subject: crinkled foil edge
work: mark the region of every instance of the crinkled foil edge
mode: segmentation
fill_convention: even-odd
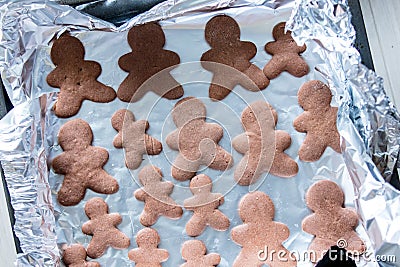
[[[388,98],[383,87],[383,81],[376,73],[361,64],[361,58],[358,52],[353,46],[355,39],[355,30],[351,23],[351,14],[347,4],[347,0],[333,0],[305,1],[297,0],[291,17],[287,23],[287,29],[292,31],[294,37],[297,42],[303,43],[307,40],[317,40],[321,48],[319,52],[325,63],[318,67],[318,71],[327,79],[331,88],[335,93],[336,100],[340,105],[338,113],[338,128],[343,139],[342,146],[344,150],[343,155],[354,185],[356,206],[373,244],[376,255],[400,255],[400,241],[397,234],[399,230],[398,222],[400,218],[400,192],[388,183],[395,170],[399,154],[400,132],[400,115]],[[379,266],[396,266],[396,262],[379,262]]]

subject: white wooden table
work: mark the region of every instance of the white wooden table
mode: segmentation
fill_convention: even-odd
[[[400,18],[397,17],[400,12],[400,0],[360,0],[361,7],[365,24],[374,65],[376,73],[384,78],[386,92],[394,103],[400,106]],[[15,246],[12,234],[10,222],[4,193],[2,189],[2,182],[0,179],[0,266],[5,267],[12,266],[16,258]]]

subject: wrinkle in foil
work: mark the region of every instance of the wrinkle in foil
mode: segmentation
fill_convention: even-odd
[[[305,251],[312,237],[301,230],[301,220],[310,213],[304,202],[304,193],[315,180],[327,178],[339,183],[345,191],[347,206],[356,206],[363,222],[356,230],[365,241],[369,250],[378,254],[395,253],[399,256],[398,226],[393,222],[398,221],[398,192],[385,182],[381,175],[381,169],[385,178],[391,175],[398,152],[397,134],[398,114],[385,97],[381,82],[375,74],[359,64],[359,55],[351,45],[354,40],[354,30],[350,23],[350,15],[345,1],[331,0],[307,1],[272,0],[268,1],[230,0],[212,1],[199,0],[195,1],[166,1],[119,27],[83,14],[72,8],[49,2],[39,4],[28,1],[4,5],[0,10],[3,33],[0,50],[0,65],[3,81],[16,108],[0,122],[0,153],[16,214],[16,232],[21,241],[24,254],[19,255],[17,266],[59,266],[61,245],[79,242],[86,245],[91,238],[82,234],[79,227],[88,219],[82,210],[85,201],[94,196],[105,197],[111,212],[120,212],[124,222],[118,227],[132,239],[130,249],[135,248],[134,236],[142,227],[137,219],[144,205],[131,196],[138,186],[123,164],[123,151],[113,148],[111,140],[116,133],[107,119],[119,108],[126,108],[126,104],[116,100],[108,105],[85,101],[77,117],[89,121],[94,133],[94,145],[104,147],[110,152],[110,159],[104,169],[120,181],[120,192],[109,196],[99,195],[89,191],[84,201],[74,207],[61,207],[54,197],[63,177],[55,174],[50,167],[51,159],[62,151],[57,142],[58,129],[68,120],[56,118],[51,110],[58,90],[47,85],[44,78],[54,68],[49,57],[51,39],[67,30],[82,40],[87,51],[86,58],[101,62],[103,70],[99,80],[116,89],[127,74],[119,69],[115,59],[130,51],[126,38],[126,31],[135,24],[160,19],[167,38],[166,48],[178,52],[182,62],[196,61],[208,47],[203,38],[205,22],[216,14],[222,13],[234,16],[242,27],[242,40],[250,40],[256,43],[258,52],[253,61],[261,69],[270,58],[263,50],[264,43],[272,40],[271,30],[275,24],[290,17],[288,25],[297,41],[305,42],[308,48],[304,55],[308,63],[317,70],[300,79],[284,74],[271,82],[271,86],[261,93],[277,111],[279,118],[277,128],[290,133],[293,144],[286,152],[299,163],[300,173],[288,181],[270,175],[259,189],[270,195],[276,207],[275,220],[288,224],[291,234],[285,245],[289,250]],[[293,131],[292,120],[303,111],[298,105],[296,95],[299,85],[310,79],[319,79],[328,82],[336,96],[334,102],[340,106],[338,125],[345,150],[342,158],[329,148],[318,163],[304,163],[298,160],[297,151],[305,135]],[[182,263],[179,249],[182,242],[188,238],[182,230],[191,213],[187,212],[178,222],[162,218],[154,227],[161,235],[161,247],[169,250],[170,256],[166,266],[176,266]],[[229,239],[229,232],[217,232],[208,228],[199,239],[205,241],[209,252],[221,252],[221,266],[229,266],[241,249]],[[220,208],[231,220],[231,228],[241,223],[237,213],[238,200],[247,192],[247,188],[239,187],[225,197],[225,203]],[[165,142],[158,130],[175,102],[160,100],[158,114],[148,118],[151,125],[148,133]],[[131,266],[125,251],[110,250],[98,261],[104,266]],[[207,90],[199,90],[200,85],[185,86],[186,94],[203,97],[211,117],[219,118],[213,103],[207,100]],[[148,94],[142,101],[131,106],[137,118],[145,119],[144,109],[155,101],[155,95]],[[239,117],[245,105],[234,102],[232,118],[224,118],[227,125],[240,124]],[[173,75],[178,80],[198,78],[199,73],[187,71],[184,66],[175,69]],[[169,167],[164,157],[153,157],[151,163],[161,167],[166,178],[179,185],[168,174]],[[239,92],[250,99],[261,97],[237,88]],[[377,266],[376,262],[359,262],[357,266]],[[230,132],[235,136],[243,131],[240,127],[233,127]],[[229,149],[230,142],[224,137],[222,146]],[[167,133],[174,127],[166,120]],[[206,73],[200,73],[206,81],[212,77]],[[212,178],[219,176],[217,171],[208,173]],[[190,36],[190,40],[181,33],[182,29]],[[233,150],[236,162],[241,157]],[[193,49],[181,49],[184,43]],[[306,261],[298,266],[312,266]],[[371,155],[381,168],[375,167]],[[174,156],[172,150],[164,156]],[[286,188],[284,192],[276,188]]]

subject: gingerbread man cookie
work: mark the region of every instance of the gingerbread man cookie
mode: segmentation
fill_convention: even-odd
[[[86,249],[81,245],[79,244],[72,244],[72,245],[64,249],[63,256],[63,260],[64,264],[68,267],[100,267],[100,264],[96,262],[92,262],[86,261],[87,255]]]
[[[114,139],[113,144],[116,148],[125,148],[125,160],[126,166],[130,169],[137,169],[143,161],[142,157],[144,154],[153,155],[158,155],[162,150],[162,144],[156,139],[145,133],[149,127],[149,123],[145,120],[135,121],[134,115],[131,111],[124,109],[119,110],[113,115],[111,120],[113,128],[119,132]]]
[[[179,267],[212,267],[216,266],[220,263],[221,259],[220,255],[216,253],[211,253],[206,255],[207,250],[205,245],[202,241],[198,240],[190,240],[183,243],[181,253],[183,258],[186,262]]]
[[[244,224],[234,227],[231,231],[231,236],[233,241],[243,248],[233,263],[234,267],[252,266],[256,267],[260,267],[266,264],[271,267],[293,267],[297,265],[295,260],[289,256],[289,252],[282,244],[289,236],[289,230],[287,226],[281,223],[273,221],[275,210],[274,205],[270,198],[265,193],[257,191],[246,194],[239,203],[239,215]],[[264,255],[263,250],[267,247],[268,251],[285,252],[286,258],[271,257],[271,255]]]
[[[182,86],[171,76],[170,71],[180,63],[180,57],[174,52],[164,49],[165,41],[164,33],[160,25],[152,22],[132,27],[129,31],[127,39],[129,44],[133,51],[124,55],[119,59],[118,63],[121,69],[129,73],[118,89],[117,95],[120,100],[127,102],[137,102],[150,90],[162,97],[169,99],[177,99],[183,96],[184,92]],[[151,79],[154,74],[156,78]]]
[[[168,181],[162,182],[163,175],[160,169],[151,165],[147,165],[139,173],[139,180],[143,187],[135,191],[134,195],[137,200],[144,202],[144,208],[142,213],[140,216],[141,225],[148,226],[154,225],[160,216],[165,216],[171,219],[178,219],[182,216],[183,212],[182,208],[176,204],[174,200],[170,196],[173,190],[174,184]]]
[[[158,246],[160,242],[160,238],[158,233],[154,229],[148,228],[144,228],[138,232],[136,239],[137,244],[138,248],[130,250],[128,254],[129,259],[134,262],[136,267],[162,267],[161,263],[167,261],[169,255],[168,251],[163,249],[159,249]]]
[[[103,148],[92,146],[93,134],[91,129],[88,123],[80,119],[75,119],[68,122],[61,127],[58,136],[58,142],[64,152],[53,159],[52,164],[55,173],[64,175],[64,180],[57,196],[59,203],[65,206],[77,205],[84,198],[87,187],[88,188],[98,193],[108,194],[112,194],[118,191],[119,187],[118,182],[103,169],[109,157],[107,150]]]
[[[218,15],[208,21],[205,28],[205,39],[212,48],[204,53],[201,58],[203,68],[213,72],[213,76],[211,84],[209,88],[209,98],[217,100],[222,100],[231,92],[236,85],[240,85],[249,90],[252,91],[265,89],[268,85],[269,81],[258,67],[249,61],[256,55],[257,48],[253,43],[240,40],[240,28],[236,21],[232,18],[226,15]]]
[[[324,252],[336,245],[346,249],[349,253],[356,251],[359,255],[365,251],[365,246],[363,242],[354,230],[356,229],[359,219],[357,213],[351,209],[347,208],[343,208],[344,202],[344,194],[341,188],[334,182],[327,180],[321,180],[312,185],[306,193],[306,204],[314,213],[303,220],[302,225],[302,229],[306,232],[315,236],[308,249],[314,252],[318,257],[322,258]]]
[[[129,247],[130,241],[128,237],[115,227],[122,222],[122,217],[117,213],[108,214],[108,206],[103,199],[97,197],[89,200],[85,206],[85,212],[90,220],[82,225],[82,233],[93,236],[87,248],[87,255],[92,258],[97,258],[103,255],[106,250],[110,246],[117,249],[124,249]]]
[[[172,166],[172,176],[179,181],[183,181],[188,180],[195,176],[200,166],[204,165],[217,170],[225,170],[231,167],[233,160],[231,155],[220,146],[218,144],[223,136],[223,131],[222,127],[214,123],[208,123],[205,121],[206,115],[206,107],[201,101],[193,97],[188,97],[179,101],[174,107],[172,111],[173,120],[178,129],[167,135],[166,142],[171,149],[180,151]]]
[[[309,67],[302,57],[299,55],[306,50],[306,45],[298,46],[292,37],[290,31],[285,32],[285,22],[281,22],[273,27],[273,36],[276,41],[268,42],[265,46],[265,50],[267,53],[272,55],[272,59],[267,63],[263,70],[264,74],[270,79],[276,78],[281,72],[286,71],[292,75],[296,77],[301,77],[305,75],[309,72]]]
[[[234,178],[241,185],[249,185],[254,183],[258,180],[262,173],[268,172],[274,175],[282,177],[291,177],[297,174],[298,170],[298,164],[283,152],[291,145],[291,139],[289,133],[279,130],[275,130],[278,118],[276,112],[271,105],[264,101],[258,101],[251,104],[243,111],[241,119],[245,132],[235,138],[232,143],[233,147],[240,153],[244,154],[243,158],[235,169]]]
[[[201,174],[193,178],[190,183],[190,189],[194,196],[185,200],[184,205],[185,209],[193,211],[193,215],[186,225],[186,231],[189,236],[198,236],[204,231],[207,225],[208,225],[217,230],[224,231],[228,229],[230,224],[229,219],[222,212],[218,210],[218,207],[223,204],[224,198],[222,194],[218,193],[212,193],[212,181],[207,175]]]
[[[56,104],[54,106],[54,112],[59,117],[66,118],[77,114],[84,100],[88,100],[103,103],[110,102],[115,99],[116,95],[114,89],[101,83],[97,79],[101,73],[101,68],[100,64],[94,61],[90,61],[84,60],[85,49],[80,40],[74,37],[64,34],[54,42],[51,51],[51,59],[56,67],[54,70],[49,73],[46,80],[49,85],[53,87],[60,88]]]
[[[305,139],[298,152],[299,158],[303,161],[310,162],[317,161],[322,155],[328,146],[337,152],[341,154],[340,143],[340,136],[336,125],[338,108],[330,106],[332,95],[329,87],[320,81],[316,80],[311,80],[302,85],[298,92],[298,102],[305,112],[303,113],[295,119],[293,124],[295,129],[299,132],[307,133]]]

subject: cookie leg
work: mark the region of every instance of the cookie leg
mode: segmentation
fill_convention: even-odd
[[[210,168],[218,170],[225,170],[229,169],[232,165],[233,163],[233,159],[231,155],[220,146],[217,145],[216,147],[215,156],[213,160],[209,166]]]
[[[164,213],[165,216],[172,219],[177,219],[181,217],[182,217],[183,212],[182,208],[178,206],[174,206],[168,205],[168,208]]]
[[[327,147],[326,144],[321,143],[306,137],[306,138],[300,148],[298,153],[300,160],[307,162],[313,162],[319,160],[322,155]]]
[[[94,258],[98,258],[103,255],[106,249],[107,249],[107,245],[105,240],[100,240],[99,238],[95,238],[93,237],[87,248],[87,255],[91,258],[96,259]]]
[[[149,206],[145,204],[145,208],[140,216],[140,221],[142,225],[147,227],[151,226],[155,224],[159,216],[150,210],[152,209],[148,207]]]
[[[118,230],[116,230],[114,235],[112,235],[116,238],[111,239],[110,242],[110,246],[117,249],[124,249],[130,246],[130,239],[124,234]]]
[[[138,169],[142,162],[142,155],[138,155],[137,152],[133,151],[129,151],[125,150],[125,161],[127,168],[133,170]]]
[[[169,74],[165,74],[160,81],[157,82],[159,88],[162,86],[162,89],[161,89],[157,89],[161,91],[159,95],[167,99],[177,99],[182,97],[184,93],[183,87]]]
[[[267,63],[263,70],[264,73],[267,78],[271,80],[279,76],[281,72],[285,69],[286,65],[286,62],[285,57],[284,57],[280,55],[274,55],[272,59]]]
[[[222,212],[218,210],[214,210],[210,215],[208,218],[208,222],[210,226],[211,227],[216,230],[220,231],[224,231],[228,229],[230,224],[230,222],[228,218]]]
[[[116,95],[116,93],[113,88],[112,88],[101,83],[97,81],[88,84],[88,88],[84,88],[86,89],[81,91],[83,91],[86,98],[87,99],[94,102],[106,103],[110,102],[115,99]]]
[[[206,226],[206,224],[203,218],[194,214],[191,219],[187,222],[186,227],[186,231],[188,235],[193,237],[198,236],[205,230]]]
[[[139,79],[139,77],[135,77],[133,74],[129,74],[126,79],[122,82],[118,89],[117,93],[117,97],[121,100],[125,102],[135,102],[139,100],[147,92],[144,90],[138,90],[141,84],[142,79]]]
[[[91,182],[92,183],[88,184],[88,188],[98,193],[107,194],[111,194],[115,193],[119,190],[119,186],[117,181],[110,175],[105,171],[103,170],[99,170],[95,172],[94,172],[91,178]]]
[[[258,160],[252,161],[249,160],[249,156],[250,155],[246,154],[239,163],[236,168],[234,174],[234,178],[238,183],[240,185],[246,186],[254,183],[259,179],[261,172],[261,165],[260,167],[257,161]]]
[[[248,68],[248,69],[244,71],[244,75],[245,73],[251,80],[254,84],[250,84],[246,81],[240,83],[242,86],[251,91],[259,91],[253,89],[260,89],[260,90],[264,89],[268,86],[270,82],[263,72],[263,71],[253,64]],[[256,87],[254,85],[255,83]]]
[[[178,154],[178,155],[172,167],[171,173],[174,178],[179,181],[185,181],[190,179],[194,177],[200,165],[197,161],[192,161],[185,158],[182,154]]]
[[[305,75],[309,72],[309,67],[307,63],[299,56],[294,60],[287,64],[286,69],[290,74],[296,77],[301,77]]]
[[[75,94],[67,92],[64,92],[62,89],[59,94],[56,102],[54,106],[54,111],[57,116],[63,118],[67,118],[75,115],[78,113],[83,101],[82,96]]]
[[[65,175],[64,181],[62,186],[58,192],[57,197],[59,203],[64,206],[70,206],[78,204],[84,197],[86,191],[85,187],[77,185],[71,182],[67,175],[66,177]]]

